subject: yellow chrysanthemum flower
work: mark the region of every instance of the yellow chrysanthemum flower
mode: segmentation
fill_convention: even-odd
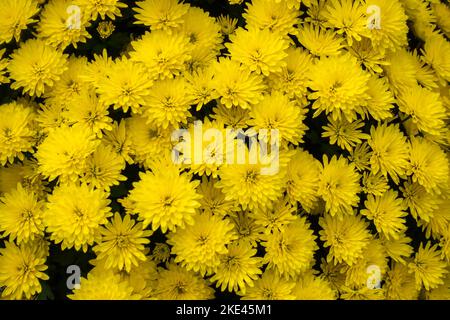
[[[213,80],[213,86],[220,97],[220,102],[228,108],[234,106],[238,106],[245,109],[249,108],[264,98],[262,94],[265,89],[265,86],[262,81],[262,77],[241,66],[238,62],[225,58],[221,58],[218,63],[215,63],[214,68],[215,76]]]
[[[310,81],[309,86],[314,92],[308,95],[309,99],[315,100],[311,107],[315,110],[314,116],[318,116],[322,112],[331,113],[332,119],[337,119],[345,116],[349,121],[353,121],[356,117],[356,113],[361,113],[360,106],[364,105],[364,101],[368,99],[368,81],[371,75],[360,68],[355,58],[347,53],[343,55],[325,58],[319,60],[311,68],[309,72]]]
[[[378,288],[372,289],[365,285],[358,286],[343,286],[341,292],[340,298],[344,300],[385,300],[385,292],[384,288]]]
[[[39,128],[43,132],[47,134],[52,131],[56,129],[61,127],[70,125],[69,119],[67,119],[67,112],[69,107],[67,101],[64,103],[59,103],[51,98],[45,100],[45,104],[41,104],[39,109],[37,111],[36,121]]]
[[[97,20],[98,16],[103,20],[107,18],[114,20],[116,16],[121,17],[122,15],[120,10],[127,7],[127,5],[121,1],[117,0],[98,0],[94,1],[88,0],[75,0],[74,3],[80,7],[82,11],[87,17],[93,21]]]
[[[231,34],[235,31],[237,26],[238,20],[225,15],[220,15],[220,16],[216,18],[219,25],[221,29],[221,32],[222,34],[227,36]]]
[[[387,62],[385,60],[385,54],[381,52],[378,47],[372,45],[372,42],[367,38],[363,38],[361,41],[353,43],[352,46],[347,47],[348,52],[358,59],[360,65],[365,67],[370,73],[375,74],[380,74],[384,72],[381,66],[387,65]]]
[[[121,181],[125,181],[128,179],[120,173],[125,169],[125,162],[121,156],[114,151],[112,147],[101,143],[94,152],[89,157],[86,163],[85,171],[80,178],[80,181],[87,183],[92,186],[109,192],[111,186],[118,185]]]
[[[225,127],[238,130],[246,127],[247,123],[250,119],[249,113],[250,109],[244,109],[238,106],[231,106],[231,108],[227,107],[219,101],[217,101],[217,106],[213,107],[213,112],[210,117],[221,123],[223,123]]]
[[[132,8],[136,13],[136,23],[143,24],[150,27],[151,31],[158,30],[167,31],[170,35],[172,30],[178,29],[184,22],[184,18],[190,7],[189,5],[177,0],[145,0],[136,2],[137,8]]]
[[[296,33],[295,26],[299,21],[300,12],[294,8],[289,8],[286,1],[259,0],[253,0],[252,3],[248,2],[243,16],[245,19],[247,24],[247,28],[251,29],[256,28],[263,30],[266,29],[281,36],[285,36]]]
[[[99,230],[102,237],[99,243],[93,249],[97,254],[97,260],[105,260],[105,268],[112,269],[125,270],[130,273],[132,266],[138,266],[139,261],[145,261],[146,257],[144,253],[145,247],[143,246],[151,241],[148,238],[153,232],[143,230],[142,223],[135,223],[128,214],[122,219],[117,212],[111,221]]]
[[[364,248],[369,244],[371,236],[367,228],[369,224],[359,216],[353,216],[333,217],[329,215],[326,215],[322,218],[320,218],[319,223],[323,230],[319,231],[320,239],[325,242],[324,246],[330,248],[327,258],[328,262],[334,261],[334,264],[344,262],[350,266],[354,264],[362,256]]]
[[[115,31],[115,27],[113,23],[110,21],[103,21],[99,23],[97,27],[97,31],[100,37],[100,38],[105,39],[109,38],[113,33]]]
[[[90,84],[96,87],[103,81],[110,70],[114,63],[112,58],[108,56],[107,50],[104,48],[101,54],[93,54],[93,58],[79,75],[80,78]]]
[[[367,140],[369,145],[373,151],[370,161],[372,173],[380,172],[387,178],[388,174],[397,185],[399,181],[399,176],[402,177],[405,175],[408,165],[409,151],[410,147],[406,140],[406,138],[399,129],[398,125],[387,125],[386,123],[376,126],[378,127],[371,126],[370,133],[371,137]]]
[[[231,241],[236,239],[236,235],[233,230],[233,226],[228,220],[202,212],[194,217],[194,224],[187,226],[183,229],[179,229],[175,232],[169,233],[167,243],[172,245],[172,254],[176,254],[175,262],[179,263],[188,270],[199,272],[202,276],[211,274],[217,270],[221,262],[221,256],[228,253],[228,248],[226,247]]]
[[[191,7],[183,18],[184,22],[180,30],[189,40],[191,47],[190,53],[191,57],[187,62],[191,70],[194,70],[207,65],[216,60],[216,55],[219,54],[220,49],[223,47],[222,42],[223,42],[222,35],[220,31],[220,26],[213,17],[209,16],[209,14],[201,9],[195,7]]]
[[[376,25],[377,20],[371,19],[372,26],[368,28],[367,35],[370,39],[372,43],[372,46],[383,52],[386,50],[395,50],[404,46],[407,45],[407,37],[408,29],[407,22],[408,16],[406,15],[403,7],[401,1],[395,0],[373,0],[369,1],[366,1],[363,6],[363,10],[369,14],[379,14],[379,17],[375,17],[375,19],[379,19],[379,26]],[[376,9],[369,10],[375,6]]]
[[[192,99],[188,93],[188,84],[184,78],[176,78],[157,81],[149,91],[149,95],[146,99],[146,106],[143,111],[143,114],[148,118],[147,122],[165,129],[169,127],[176,127],[179,125],[187,123],[187,118],[191,116],[190,109],[192,103]]]
[[[447,230],[443,235],[440,240],[439,246],[441,247],[442,254],[441,254],[443,259],[444,258],[448,264],[450,261],[450,227],[447,227]]]
[[[287,278],[296,276],[300,273],[307,270],[313,263],[315,250],[319,248],[315,241],[316,237],[310,227],[305,217],[294,219],[281,230],[274,230],[272,234],[266,235],[266,241],[261,244],[265,247],[264,263],[268,263],[268,269],[274,269],[279,275]]]
[[[103,138],[103,131],[106,132],[112,129],[112,119],[109,117],[108,106],[100,102],[94,91],[85,91],[71,100],[70,101],[67,106],[67,111],[64,110],[64,116],[69,123],[77,126],[81,126],[83,129],[100,138]]]
[[[85,253],[90,246],[100,239],[100,229],[102,225],[108,222],[107,219],[111,214],[108,206],[110,202],[107,198],[107,194],[101,190],[93,189],[85,184],[65,184],[56,188],[48,198],[47,208],[44,212],[44,221],[47,227],[47,231],[51,233],[51,238],[56,244],[61,243],[62,250],[73,247],[77,250],[82,249]]]
[[[139,40],[133,41],[131,44],[134,50],[130,52],[131,60],[133,61],[142,63],[147,69],[148,73],[157,79],[173,78],[174,76],[178,75],[184,71],[186,67],[186,62],[191,58],[190,53],[189,40],[186,35],[180,32],[174,33],[169,36],[165,31],[153,31],[152,33],[148,32]]]
[[[262,272],[260,268],[261,258],[255,257],[257,250],[252,248],[249,244],[244,245],[233,243],[228,246],[228,252],[220,257],[221,261],[214,275],[209,280],[216,283],[216,287],[223,291],[227,290],[231,292],[233,291],[237,293],[238,291],[244,295],[246,291],[246,287],[252,287],[254,282]]]
[[[438,87],[436,75],[435,75],[433,70],[421,60],[415,51],[410,52],[404,49],[400,49],[392,53],[388,54],[386,57],[387,64],[383,68],[391,87],[392,91],[397,95],[403,91],[409,88],[415,87],[419,84],[429,89],[434,89]]]
[[[398,103],[400,111],[411,117],[413,122],[417,125],[418,129],[423,132],[435,135],[439,135],[442,130],[445,126],[445,122],[447,117],[445,108],[441,101],[439,94],[418,86],[417,86],[404,89],[398,97]]]
[[[268,209],[258,209],[251,212],[251,217],[255,220],[255,224],[260,225],[263,229],[265,234],[268,235],[276,231],[282,231],[284,227],[296,219],[296,215],[294,213],[296,208],[291,205],[286,198],[282,198],[276,202],[272,208]]]
[[[320,27],[326,28],[327,20],[325,17],[325,13],[327,9],[326,5],[329,4],[325,1],[315,0],[303,0],[303,3],[306,5],[307,9],[307,17],[305,17],[305,22],[308,22]]]
[[[450,34],[450,22],[447,17],[450,15],[450,7],[444,3],[438,2],[440,1],[436,1],[431,3],[431,7],[433,10],[433,12],[436,17],[436,22],[439,27],[447,36],[447,38]]]
[[[124,112],[127,112],[130,107],[133,113],[139,113],[142,106],[146,104],[145,98],[149,95],[152,82],[145,67],[141,63],[136,63],[124,57],[115,61],[108,69],[103,80],[98,83],[96,90],[100,98],[100,102],[106,105],[113,105],[115,110],[116,109],[122,108]]]
[[[156,243],[154,247],[152,252],[151,257],[156,263],[164,263],[169,261],[170,257],[170,246],[165,243]]]
[[[417,223],[418,227],[421,227],[424,232],[427,239],[431,237],[435,239],[439,239],[441,237],[446,234],[450,221],[450,200],[448,197],[445,199],[440,198],[436,210],[431,213],[433,214],[429,217],[429,221],[423,220],[418,220]]]
[[[233,241],[238,245],[245,245],[250,244],[253,248],[257,248],[260,241],[262,241],[263,235],[263,227],[257,224],[255,219],[251,216],[251,212],[247,210],[241,210],[236,213],[232,213],[225,218],[233,223],[234,231],[237,235],[237,239]]]
[[[22,187],[23,186],[19,183],[16,188],[0,197],[0,230],[3,231],[2,237],[9,236],[10,241],[17,240],[18,245],[23,242],[28,243],[36,238],[44,235],[44,230],[43,213],[45,202],[39,199],[34,192],[30,192]]]
[[[46,100],[48,103],[65,105],[73,99],[85,92],[89,89],[88,85],[82,77],[82,75],[86,68],[88,64],[87,58],[83,57],[76,57],[72,56],[68,58],[67,69],[61,75],[60,80],[56,82],[49,90],[45,92]]]
[[[403,233],[396,239],[387,239],[385,236],[381,235],[380,239],[383,245],[387,255],[394,261],[399,262],[405,265],[405,259],[409,258],[413,252],[413,248],[409,244],[412,240],[411,238],[407,237],[405,233]]]
[[[88,158],[97,148],[98,142],[92,134],[81,126],[67,127],[69,126],[63,126],[52,131],[39,146],[36,156],[39,166],[39,172],[51,180],[58,178],[63,181],[71,180],[75,181],[85,170]]]
[[[413,138],[411,141],[410,156],[410,164],[408,165],[407,174],[412,176],[412,181],[417,182],[425,188],[429,192],[435,192],[439,194],[443,191],[447,191],[449,183],[449,161],[448,157],[440,147],[425,140],[420,138]]]
[[[444,284],[440,285],[436,288],[429,291],[426,291],[425,294],[427,300],[449,300],[450,298],[450,289],[449,291],[450,285],[450,272],[448,272],[446,277],[444,281]]]
[[[7,68],[9,61],[9,60],[4,57],[4,52],[5,54],[6,49],[1,49],[0,52],[0,84],[5,83],[9,83],[9,78],[6,74]]]
[[[261,153],[255,143],[249,151],[245,145],[237,149],[245,151],[244,163],[238,164],[235,158],[233,164],[226,164],[222,166],[219,172],[220,180],[215,186],[221,188],[225,195],[225,199],[235,201],[245,209],[266,208],[270,207],[273,201],[277,200],[281,195],[281,190],[285,187],[286,171],[286,165],[291,153],[286,153],[281,150],[277,156],[279,161],[277,168],[273,168],[274,159],[276,152],[268,155],[268,165],[264,165],[265,161],[257,160],[256,163],[250,163],[250,154]]]
[[[80,7],[70,7],[75,4],[70,0],[53,0],[46,4],[41,14],[41,18],[37,28],[37,37],[49,45],[63,50],[70,45],[77,49],[77,43],[84,43],[92,37],[86,29],[91,25],[89,21],[89,15],[87,15],[82,12]],[[77,15],[78,9],[80,14]]]
[[[276,4],[277,3],[281,2],[279,1],[286,2],[288,8],[293,9],[300,9],[300,5],[302,1],[303,3],[308,4],[312,0],[275,0]]]
[[[27,28],[27,25],[36,22],[37,20],[32,18],[39,12],[38,2],[35,0],[5,0],[0,2],[0,44],[6,43],[10,42],[14,37],[17,43],[19,42],[22,31]]]
[[[345,284],[347,286],[357,286],[364,285],[376,288],[381,285],[378,281],[382,281],[388,268],[388,257],[384,248],[384,247],[379,239],[371,239],[368,245],[364,248],[361,256],[350,266],[346,266],[343,268],[346,277]],[[375,266],[378,274],[374,274],[371,270]]]
[[[380,78],[376,76],[371,76],[368,82],[368,89],[367,94],[369,95],[369,99],[366,106],[361,106],[364,115],[368,118],[369,115],[376,120],[379,121],[385,120],[393,117],[391,110],[395,106],[393,105],[396,101],[393,94],[389,89],[389,85],[386,80],[386,78]]]
[[[136,207],[135,206],[135,202],[130,199],[129,195],[121,199],[118,199],[118,201],[124,209],[125,213],[131,215],[137,215]]]
[[[294,300],[295,296],[292,292],[295,286],[295,282],[288,280],[277,275],[275,271],[271,270],[268,270],[263,273],[261,277],[254,281],[254,286],[247,289],[245,294],[241,293],[239,294],[242,296],[242,300]]]
[[[3,166],[8,163],[13,163],[16,157],[23,161],[25,152],[33,152],[33,137],[35,133],[32,126],[32,122],[34,115],[32,109],[16,102],[13,102],[8,104],[0,105],[0,165]]]
[[[448,40],[444,38],[444,35],[434,33],[428,37],[427,36],[422,52],[423,56],[422,57],[423,61],[430,65],[436,73],[443,84],[450,82],[450,59],[447,53],[449,52],[450,48],[450,44]]]
[[[38,255],[47,258],[49,257],[50,253],[50,242],[46,240],[45,236],[40,236],[29,242],[28,243],[29,246],[37,248],[36,249],[37,256]]]
[[[437,245],[431,246],[431,242],[427,242],[425,246],[421,244],[412,261],[408,265],[409,273],[414,273],[416,284],[416,288],[419,289],[423,286],[427,291],[431,289],[435,288],[439,285],[444,283],[445,274],[449,272],[446,269],[446,263],[440,259],[441,254],[437,248]]]
[[[12,242],[5,242],[5,247],[0,249],[0,286],[4,288],[2,292],[2,297],[9,299],[31,299],[36,294],[40,293],[42,289],[40,280],[49,280],[49,276],[43,272],[48,269],[45,264],[46,258],[38,249],[37,247],[31,244],[24,244],[17,246]]]
[[[205,175],[217,178],[220,169],[227,159],[227,151],[232,149],[234,145],[234,140],[236,133],[228,131],[223,124],[217,121],[211,121],[206,117],[203,122],[195,121],[187,128],[187,132],[188,136],[182,136],[179,143],[174,147],[173,151],[177,151],[176,160],[177,163],[182,163],[184,167],[189,168],[191,173],[201,176]]]
[[[309,213],[312,209],[314,204],[318,199],[318,187],[321,165],[319,161],[306,151],[299,149],[297,149],[291,158],[287,168],[287,194],[291,203],[298,201],[303,208]]]
[[[310,271],[299,276],[295,286],[292,291],[293,295],[295,295],[295,300],[336,300],[337,296],[335,290],[332,289],[328,281],[319,276],[314,276]]]
[[[364,127],[364,122],[357,120],[353,122],[348,122],[348,120],[344,118],[343,119],[333,120],[332,118],[328,117],[329,124],[327,126],[321,127],[326,131],[322,132],[322,137],[328,137],[330,140],[330,144],[337,144],[341,149],[345,149],[350,151],[358,144],[362,143],[363,139],[367,139],[371,136],[361,132],[360,128]]]
[[[201,205],[200,209],[204,212],[218,216],[224,216],[228,215],[232,213],[236,210],[234,206],[234,202],[225,199],[225,195],[220,189],[215,187],[218,180],[211,178],[207,178],[203,175],[201,183],[198,188],[198,193],[203,196],[199,201]]]
[[[214,89],[212,83],[214,77],[214,73],[211,65],[204,69],[199,68],[191,73],[184,74],[187,81],[189,94],[192,98],[192,104],[197,106],[196,110],[199,111],[204,106],[211,101],[218,98],[218,93]]]
[[[388,179],[379,172],[375,174],[366,172],[363,173],[362,182],[362,191],[368,194],[370,194],[376,196],[382,196],[389,189],[388,180]]]
[[[313,24],[306,23],[299,28],[297,37],[299,42],[306,48],[309,50],[312,55],[320,57],[323,56],[333,56],[341,54],[341,49],[344,47],[342,43],[343,39],[337,35],[330,29],[326,29],[318,27]]]
[[[271,73],[280,72],[286,64],[283,58],[287,57],[286,50],[290,44],[279,35],[268,30],[251,29],[247,30],[239,28],[230,37],[231,43],[226,43],[226,47],[227,47],[231,56],[231,59],[239,62],[248,67],[250,71],[267,76]]]
[[[307,128],[303,121],[305,117],[304,114],[305,112],[301,109],[285,95],[277,91],[272,91],[272,93],[264,96],[263,100],[251,108],[249,115],[251,119],[246,123],[257,131],[264,129],[269,130],[278,130],[279,138],[282,145],[285,145],[289,142],[295,145],[297,145],[303,141],[303,136]],[[266,139],[270,139],[270,132],[268,132]]]
[[[140,181],[134,183],[129,197],[135,204],[136,211],[144,222],[144,227],[150,224],[153,230],[160,228],[164,234],[168,230],[173,231],[180,227],[194,224],[194,216],[196,209],[200,207],[199,199],[201,196],[195,191],[200,181],[190,181],[190,176],[184,173],[180,174],[178,168],[174,167],[166,168],[155,168],[152,172],[140,173]]]
[[[355,169],[355,167],[352,163],[348,163],[347,158],[333,156],[329,161],[326,155],[323,156],[323,167],[319,175],[318,190],[318,195],[322,197],[325,202],[325,210],[333,216],[336,215],[353,214],[353,207],[357,206],[359,201],[360,183],[359,185],[360,176]]]
[[[174,263],[169,263],[167,268],[160,271],[155,290],[156,298],[164,300],[206,300],[214,298],[214,291],[205,280],[192,271],[189,271],[182,267]]]
[[[132,147],[132,143],[130,138],[130,134],[127,132],[126,123],[123,119],[119,122],[121,123],[115,122],[112,125],[112,129],[106,132],[102,141],[106,145],[111,146],[116,153],[125,161],[129,164],[133,164],[133,160],[131,156],[133,153]]]
[[[408,272],[408,267],[401,263],[394,263],[390,270],[388,270],[386,277],[386,281],[385,285],[386,291],[386,298],[390,300],[415,300],[419,297],[419,292],[416,288],[415,280],[413,275]]]
[[[426,189],[423,186],[416,182],[406,181],[400,189],[403,195],[405,204],[409,209],[411,214],[416,220],[421,219],[427,221],[433,216],[433,212],[437,209],[440,202],[437,196],[431,193],[428,193]]]
[[[367,217],[368,219],[373,221],[378,232],[390,239],[398,239],[402,232],[407,229],[404,217],[408,215],[404,210],[403,202],[401,198],[397,198],[397,191],[389,190],[380,196],[369,195],[364,204],[366,209],[361,210],[361,214]]]
[[[339,293],[342,289],[345,284],[346,277],[344,267],[345,269],[345,264],[340,263],[336,264],[332,261],[328,262],[322,257],[320,266],[321,272],[321,277],[329,283],[332,289]]]
[[[381,287],[381,281],[384,279],[386,271],[388,268],[388,258],[383,246],[378,239],[372,239],[367,247],[364,248],[362,256],[354,263],[350,266],[346,266],[343,268],[346,277],[345,284],[346,287],[358,287],[364,285],[373,289]],[[375,267],[377,271],[371,271]]]
[[[361,41],[362,37],[367,34],[367,19],[365,16],[365,10],[360,1],[346,0],[329,0],[326,5],[326,10],[323,14],[327,26],[333,28],[337,29],[337,34],[343,34],[350,46],[353,44],[353,40]]]
[[[132,266],[130,272],[120,271],[115,271],[120,274],[122,281],[127,281],[133,288],[133,294],[141,296],[141,299],[155,299],[155,290],[157,282],[159,276],[156,263],[152,261],[148,257],[146,261],[139,261],[138,266]]]
[[[295,98],[306,104],[306,100],[309,68],[312,66],[312,56],[306,51],[299,48],[290,47],[286,51],[288,55],[285,59],[286,65],[279,73],[272,74],[268,77],[268,81],[272,89],[280,91],[287,95],[290,99]]]
[[[37,162],[34,160],[25,160],[21,163],[18,162],[4,167],[0,167],[0,195],[10,192],[16,189],[17,185],[20,184],[29,192],[34,192],[39,199],[43,199],[48,191],[47,182],[43,181],[44,179],[38,172]]]
[[[23,185],[28,184],[32,180],[28,178],[34,173],[30,164],[31,163],[24,162],[26,163],[15,163],[10,165],[0,166],[0,195],[11,192],[16,189],[16,188],[19,183]]]
[[[132,117],[125,120],[126,134],[131,144],[131,155],[133,156],[133,160],[146,168],[150,167],[152,162],[159,159],[168,151],[172,149],[171,135],[173,130],[172,128],[163,129],[152,124],[148,123],[148,119],[141,115],[133,115]]]
[[[67,64],[66,55],[45,44],[42,40],[32,39],[24,43],[11,55],[11,59],[8,66],[10,77],[14,81],[11,85],[11,89],[18,89],[22,88],[22,91],[32,96],[40,97],[49,87],[53,86],[55,82],[59,81],[62,73],[67,69]]]
[[[106,270],[103,268],[95,268],[88,273],[86,278],[82,277],[80,283],[80,287],[73,290],[73,293],[68,295],[68,298],[72,300],[137,300],[141,298],[140,295],[133,293],[134,290],[129,281],[125,279],[122,280],[120,275],[111,270]]]
[[[350,154],[348,158],[355,166],[357,170],[361,172],[362,171],[371,169],[370,168],[370,159],[372,154],[369,146],[367,142],[365,142],[355,146],[350,152]]]

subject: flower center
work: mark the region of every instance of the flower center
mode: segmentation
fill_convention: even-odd
[[[26,219],[24,220],[30,221],[28,220],[32,220],[33,216],[33,212],[31,210],[27,209],[22,213],[22,217]]]
[[[173,201],[174,201],[172,197],[168,196],[165,196],[162,201],[163,202],[163,206],[167,208],[168,207],[172,206],[173,205]]]
[[[203,246],[207,243],[208,239],[208,236],[202,235],[200,235],[198,239],[198,241],[199,245]]]
[[[79,218],[80,218],[84,217],[84,213],[80,208],[76,207],[75,207],[73,211],[75,215]]]
[[[129,236],[123,235],[118,235],[116,239],[117,246],[120,248],[122,248],[127,247],[129,242],[128,237]]]
[[[257,174],[254,170],[250,170],[252,171],[247,171],[247,172],[245,176],[245,181],[249,183],[254,183],[256,182]]]
[[[184,283],[180,282],[178,282],[175,287],[175,291],[176,290],[178,294],[184,294],[186,291]]]

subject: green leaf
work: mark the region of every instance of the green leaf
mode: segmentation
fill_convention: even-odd
[[[36,296],[35,300],[54,300],[55,298],[52,290],[49,285],[45,282],[41,281],[42,290],[40,294]]]

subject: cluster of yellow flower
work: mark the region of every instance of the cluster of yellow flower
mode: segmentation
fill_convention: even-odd
[[[0,92],[8,92],[0,106],[0,292],[3,299],[31,299],[41,292],[43,282],[53,280],[48,268],[49,253],[69,249],[96,255],[79,286],[68,295],[72,299],[212,299],[216,291],[228,291],[246,299],[450,299],[450,223],[449,136],[448,118],[450,110],[450,6],[437,0],[229,0],[226,5],[241,11],[242,15],[212,17],[207,11],[180,0],[145,0],[128,3],[117,0],[0,0]],[[204,128],[278,131],[278,171],[263,175],[261,163],[173,162],[174,130],[181,129],[195,134],[199,120]],[[77,55],[77,45],[89,43],[96,31],[103,40],[113,34],[125,10],[142,33],[131,37],[118,58],[105,51],[90,57]],[[210,160],[223,152],[224,140],[205,148]],[[126,194],[117,199],[111,190],[127,187]],[[140,169],[135,177],[125,172],[131,167]],[[245,144],[246,157],[252,152],[251,144]]]

